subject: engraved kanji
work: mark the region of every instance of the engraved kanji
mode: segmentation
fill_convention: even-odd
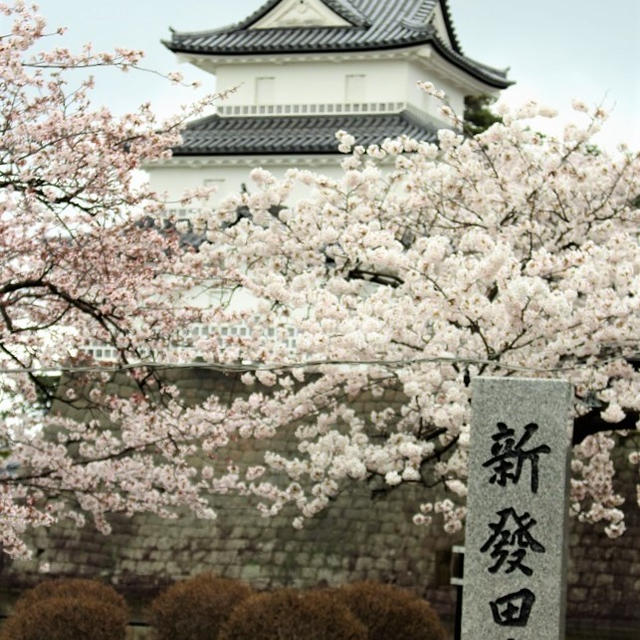
[[[490,606],[494,622],[499,625],[506,626],[524,627],[527,623],[535,600],[535,594],[526,587],[516,592],[508,594],[490,602]]]
[[[529,461],[531,468],[531,489],[533,493],[537,493],[539,484],[538,471],[539,455],[551,453],[550,446],[543,444],[528,450],[523,450],[524,446],[538,429],[538,425],[534,423],[527,424],[524,428],[524,435],[516,442],[514,429],[510,428],[503,422],[497,422],[497,431],[492,437],[491,458],[481,466],[492,468],[493,474],[488,481],[504,487],[509,479],[515,484],[519,482],[525,461]]]
[[[496,560],[488,571],[495,574],[506,561],[507,567],[505,573],[512,573],[516,568],[529,577],[534,572],[530,567],[524,564],[524,560],[529,550],[538,553],[545,553],[545,547],[533,537],[530,530],[537,522],[527,511],[519,516],[513,508],[500,509],[496,514],[499,518],[498,522],[489,524],[492,533],[480,549],[483,554],[491,550],[490,556]]]

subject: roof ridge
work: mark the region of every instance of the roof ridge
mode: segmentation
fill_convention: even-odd
[[[448,0],[321,0],[329,10],[339,10],[352,21],[343,26],[327,26],[275,27],[267,29],[248,28],[283,0],[266,0],[259,9],[241,23],[217,30],[189,33],[172,32],[172,40],[165,45],[174,52],[222,56],[327,53],[387,50],[431,44],[442,57],[491,87],[503,89],[513,83],[507,79],[504,71],[485,65],[465,56],[459,44],[451,19]],[[434,21],[435,11],[442,14],[447,35],[440,38]],[[372,24],[360,22],[363,26],[355,26],[355,11]]]
[[[440,6],[448,35],[451,42],[451,49],[457,53],[462,55],[462,51],[453,22],[449,5],[447,0],[423,0],[420,3],[415,5],[401,21],[404,26],[413,30],[427,32],[431,28],[436,34],[437,32],[433,24],[433,17],[437,6]]]
[[[357,8],[348,0],[319,0],[337,13],[350,22],[355,26],[364,27],[370,26],[370,20],[361,10]],[[345,13],[351,14],[352,19],[347,18],[344,14]],[[341,12],[338,7],[343,7]]]
[[[495,67],[481,62],[467,55],[453,49],[445,42],[442,39],[435,31],[432,38],[440,45],[450,51],[453,57],[464,61],[480,68],[489,73],[503,76],[510,86],[515,83],[506,79],[507,72],[510,70],[510,66],[503,68]]]
[[[424,28],[430,23],[433,13],[438,2],[438,0],[422,0],[421,2],[417,2],[409,8],[407,12],[401,21],[412,28]]]
[[[319,1],[355,27],[368,27],[370,24],[368,19],[360,10],[355,7],[347,0],[317,0]],[[266,15],[270,11],[284,0],[267,0],[263,5],[243,20],[226,28],[225,31],[238,31],[246,29]]]
[[[451,41],[451,47],[457,54],[464,55],[452,17],[451,11],[448,0],[438,0],[439,3],[442,9],[444,21]]]
[[[400,20],[400,23],[404,26],[414,31],[422,32],[426,33],[430,31],[435,32],[435,28],[431,22],[423,23],[405,17]]]
[[[230,26],[229,31],[238,31],[243,29],[257,21],[269,12],[273,8],[283,0],[267,0],[266,2],[244,19]]]

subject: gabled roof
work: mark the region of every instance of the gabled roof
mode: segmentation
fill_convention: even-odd
[[[421,123],[407,111],[396,114],[321,116],[250,117],[222,117],[215,115],[191,123],[182,133],[183,143],[173,149],[173,156],[198,155],[331,154],[338,153],[338,141],[334,133],[341,129],[346,130],[356,138],[357,143],[365,145],[382,143],[385,138],[394,138],[404,134],[414,139],[436,141],[435,130]]]
[[[348,0],[321,0],[325,5],[345,20],[356,27],[366,27],[370,26],[367,17],[355,6],[358,2],[351,2]],[[281,2],[281,0],[268,0],[244,20],[228,28],[229,29],[248,29],[267,14]]]
[[[284,53],[339,52],[390,49],[426,44],[432,45],[443,57],[482,81],[496,88],[505,88],[513,83],[506,79],[506,72],[483,65],[463,55],[452,21],[447,0],[320,0],[332,11],[348,22],[350,26],[315,26],[268,28],[251,28],[279,4],[282,0],[268,0],[258,10],[240,23],[216,30],[194,33],[172,32],[172,39],[164,44],[175,53],[194,53],[229,56],[247,54],[251,55]],[[440,38],[432,20],[438,3],[440,5],[450,45]]]

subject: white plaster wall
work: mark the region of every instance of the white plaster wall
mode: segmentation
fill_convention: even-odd
[[[222,90],[240,85],[237,91],[229,96],[224,105],[255,105],[255,89],[256,77],[275,77],[273,100],[274,104],[345,103],[345,79],[348,74],[366,74],[365,90],[360,102],[405,102],[411,92],[408,83],[408,62],[404,60],[380,60],[374,61],[285,63],[281,64],[254,64],[222,65],[217,68],[217,89]]]
[[[421,111],[426,111],[430,118],[440,120],[437,101],[426,99],[424,92],[417,88],[418,81],[429,81],[446,92],[456,113],[462,115],[464,107],[464,90],[443,76],[414,61],[404,60],[380,60],[376,61],[358,61],[337,63],[325,62],[288,63],[280,65],[266,64],[223,65],[218,68],[217,87],[223,89],[238,86],[237,90],[225,100],[221,106],[256,105],[256,78],[271,77],[275,78],[270,104],[326,104],[346,102],[346,78],[350,75],[365,75],[363,94],[357,102],[368,103],[406,103]]]
[[[240,192],[242,183],[251,191],[255,189],[249,175],[253,167],[261,167],[270,171],[278,178],[283,178],[286,171],[292,165],[285,165],[276,157],[270,158],[256,158],[255,162],[249,162],[241,166],[207,166],[203,167],[159,166],[147,168],[153,188],[160,192],[167,192],[169,200],[178,201],[185,190],[205,186],[215,185],[218,189],[216,193],[210,200],[209,204],[213,206],[228,195]],[[337,178],[343,174],[339,166],[341,157],[337,156],[328,164],[316,167],[307,167],[312,171],[317,172],[332,178]],[[292,192],[292,199],[298,199],[308,193],[307,188],[301,186]],[[304,168],[304,157],[300,156],[300,161],[296,165]],[[172,208],[180,209],[180,204],[172,204]],[[184,218],[189,216],[186,209]]]
[[[430,118],[438,122],[443,126],[450,126],[450,123],[445,123],[439,113],[439,109],[441,105],[439,101],[418,88],[417,83],[420,81],[427,81],[432,82],[437,89],[443,90],[446,94],[449,102],[457,115],[462,117],[464,110],[464,90],[443,76],[432,71],[425,69],[424,66],[416,62],[410,62],[408,70],[408,83],[411,90],[409,102],[414,105],[419,109],[426,112]]]

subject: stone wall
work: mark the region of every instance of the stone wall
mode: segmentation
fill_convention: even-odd
[[[299,532],[291,527],[292,512],[285,512],[274,518],[264,519],[247,499],[233,496],[212,496],[212,502],[220,514],[217,521],[199,521],[189,516],[167,521],[150,516],[113,519],[113,534],[105,538],[88,526],[81,530],[62,526],[33,535],[37,558],[30,562],[4,559],[0,571],[0,583],[6,596],[42,578],[37,572],[37,564],[48,561],[51,575],[99,577],[111,582],[136,602],[143,603],[170,581],[208,570],[224,576],[244,579],[258,588],[334,584],[363,579],[374,579],[410,587],[431,601],[450,623],[455,613],[456,591],[449,583],[452,545],[462,541],[412,524],[411,518],[419,503],[434,497],[425,489],[403,485],[374,501],[366,485],[356,483],[337,497],[333,505]],[[585,626],[601,640],[618,628],[634,633],[640,630],[640,512],[631,506],[627,520],[628,531],[622,538],[612,541],[594,527],[571,521],[568,605],[568,628],[578,630]],[[229,397],[246,391],[238,379],[204,371],[184,370],[172,373],[191,402],[214,392]],[[242,441],[230,455],[242,455],[244,459],[257,462],[265,449],[291,450],[292,440],[281,433],[276,440],[265,442]],[[362,398],[357,404],[360,411],[401,400],[398,393],[392,392],[380,399]],[[630,504],[636,497],[630,470],[622,486]]]
[[[632,630],[632,637],[640,637],[640,510],[635,486],[639,481],[637,468],[624,463],[633,446],[630,441],[626,447],[622,446],[615,452],[620,464],[616,466],[620,470],[615,483],[616,488],[625,498],[626,523],[627,529],[624,535],[614,540],[608,538],[600,527],[579,523],[574,519],[570,520],[567,618],[572,628],[583,633],[592,629],[601,629],[599,638],[627,637],[617,634]]]

